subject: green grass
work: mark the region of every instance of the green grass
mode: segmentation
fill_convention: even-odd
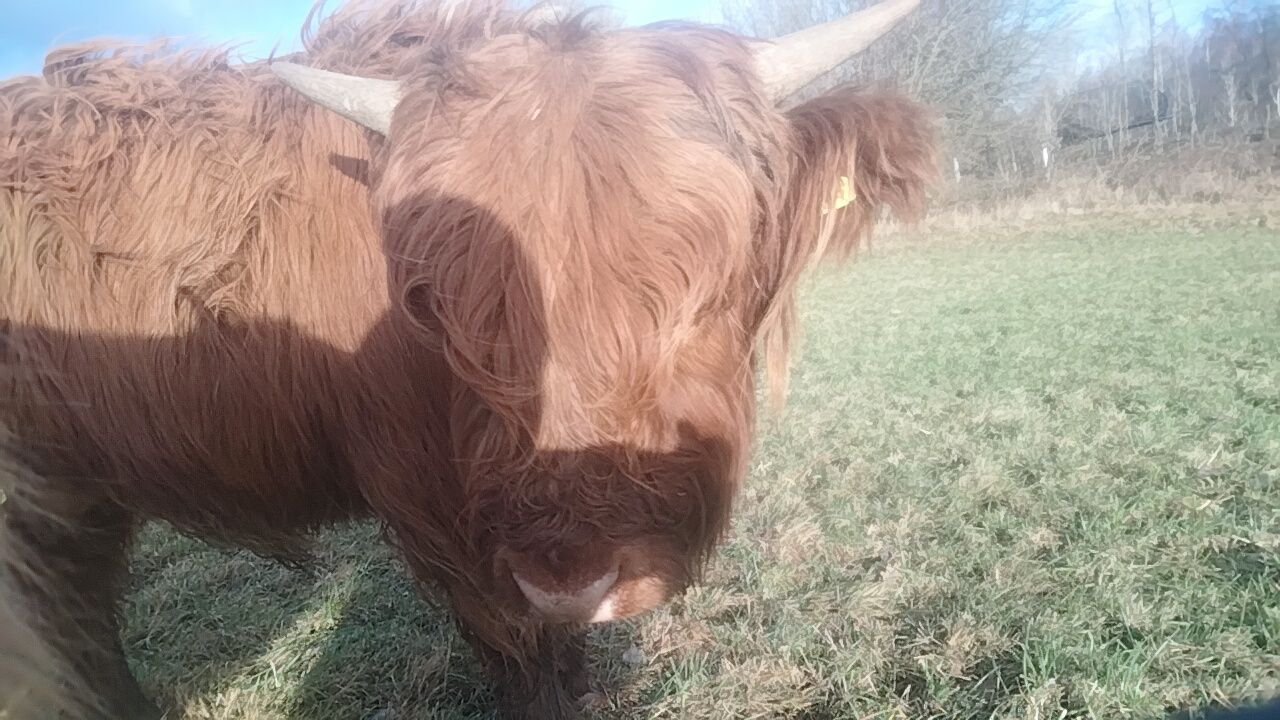
[[[597,713],[604,718],[1163,718],[1171,709],[1280,695],[1280,235],[1241,226],[1206,233],[1080,226],[993,239],[898,242],[864,254],[849,267],[817,276],[806,293],[806,337],[785,416],[766,422],[729,539],[703,585],[651,616],[595,631],[596,673],[605,693]],[[361,526],[327,535],[317,571],[306,576],[245,555],[221,552],[157,529],[147,531],[136,566],[141,581],[126,610],[129,655],[146,686],[186,718],[485,718],[490,702],[480,673],[443,612],[419,602],[374,528]]]

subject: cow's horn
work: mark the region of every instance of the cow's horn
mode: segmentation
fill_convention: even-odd
[[[365,127],[385,135],[389,132],[392,114],[402,95],[401,84],[395,81],[350,76],[286,62],[275,62],[270,65],[273,72],[287,85],[313,101]]]
[[[844,17],[797,31],[758,46],[755,51],[758,72],[775,100],[781,100],[852,56],[863,50],[889,30],[919,5],[920,0],[885,0],[880,3]]]

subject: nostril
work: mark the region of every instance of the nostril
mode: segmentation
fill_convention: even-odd
[[[546,552],[546,561],[550,569],[554,572],[558,572],[564,569],[565,562],[564,553],[559,547],[554,547]]]

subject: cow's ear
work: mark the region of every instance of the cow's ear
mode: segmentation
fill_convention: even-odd
[[[867,234],[886,207],[903,222],[918,219],[925,209],[927,190],[938,174],[932,117],[923,107],[896,93],[860,91],[844,86],[807,101],[785,112],[792,132],[793,161],[779,230],[792,260],[803,264],[828,257],[845,258]]]
[[[882,210],[888,207],[898,219],[909,221],[920,217],[925,207],[927,189],[938,175],[932,117],[923,107],[895,93],[861,92],[848,87],[835,89],[784,112],[791,134],[791,159],[780,190],[782,202],[775,234],[761,249],[755,285],[762,291],[759,319],[775,404],[782,400],[795,316],[794,285],[807,265],[822,258],[847,256],[869,232]]]

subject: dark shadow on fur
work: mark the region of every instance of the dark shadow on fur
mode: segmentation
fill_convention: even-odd
[[[335,154],[330,154],[330,165],[342,174],[366,187],[370,186],[370,164],[367,159]]]

